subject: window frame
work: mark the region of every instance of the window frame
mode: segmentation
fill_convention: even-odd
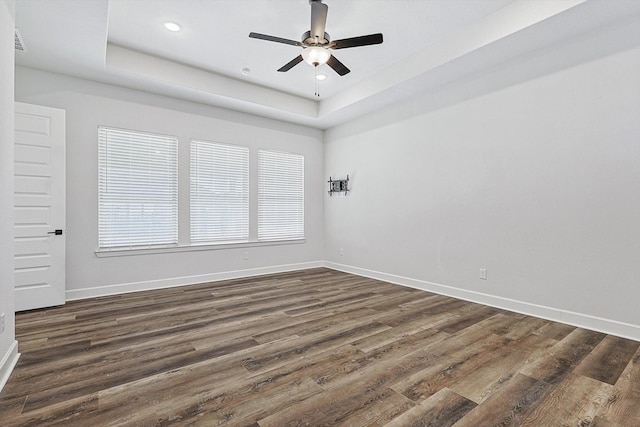
[[[299,153],[259,148],[253,145],[235,144],[210,140],[203,138],[185,138],[156,132],[121,128],[105,125],[98,125],[98,141],[100,137],[100,129],[106,129],[115,131],[168,138],[173,141],[175,180],[177,207],[175,221],[173,225],[176,237],[168,244],[138,245],[131,245],[100,247],[100,180],[98,176],[98,211],[96,220],[98,231],[98,245],[94,252],[97,258],[198,251],[223,250],[257,247],[264,247],[297,244],[302,244],[306,243],[305,224],[306,220],[305,211],[305,156]],[[249,240],[238,241],[191,242],[191,199],[190,144],[192,140],[217,144],[242,147],[249,150]],[[258,239],[259,199],[258,195],[259,179],[259,155],[260,151],[297,156],[301,159],[300,183],[301,199],[301,233],[276,239]],[[98,147],[98,162],[100,164],[100,148]],[[98,163],[98,175],[101,170]]]
[[[241,145],[231,144],[192,138],[189,143],[189,162],[190,166],[189,183],[189,241],[191,245],[236,243],[248,242],[250,237],[250,152],[249,147]],[[222,205],[206,203],[206,197],[198,197],[198,188],[205,192],[210,191],[215,199],[216,190],[226,186],[227,191],[234,194],[220,195],[219,200]],[[220,228],[215,228],[215,222],[223,223],[228,222],[237,233],[230,233]],[[220,162],[207,168],[207,163],[198,163],[200,159],[210,162]],[[199,210],[207,210],[212,214],[196,216]],[[214,226],[214,230],[209,233],[205,229],[207,225]],[[227,174],[219,173],[219,169],[226,170]],[[202,176],[202,187],[197,186]],[[227,217],[225,213],[233,214]],[[198,227],[193,225],[197,223]]]
[[[301,154],[290,152],[262,149],[258,149],[258,177],[257,238],[258,242],[296,240],[305,238],[305,157]],[[290,214],[287,220],[283,221],[285,214]],[[272,168],[267,172],[266,167]]]
[[[166,135],[144,131],[118,128],[98,125],[98,251],[129,250],[151,248],[173,247],[178,245],[179,208],[178,194],[179,188],[178,165],[178,151],[179,141],[176,136]],[[147,192],[151,189],[157,191],[155,199]],[[118,222],[126,222],[118,233]],[[131,219],[132,215],[137,215],[138,219]],[[115,187],[117,190],[110,191],[109,187]]]

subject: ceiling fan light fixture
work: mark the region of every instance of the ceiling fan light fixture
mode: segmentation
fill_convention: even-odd
[[[331,57],[331,53],[325,48],[316,46],[310,46],[303,49],[302,53],[302,57],[308,64],[316,66],[325,64],[329,59]]]

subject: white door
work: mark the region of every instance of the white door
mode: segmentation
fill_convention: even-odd
[[[65,110],[15,102],[15,310],[19,311],[64,304],[65,300]]]

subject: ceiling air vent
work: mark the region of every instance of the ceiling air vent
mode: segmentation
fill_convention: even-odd
[[[20,34],[17,28],[15,30],[15,50],[25,52],[26,50],[25,46],[23,42]]]

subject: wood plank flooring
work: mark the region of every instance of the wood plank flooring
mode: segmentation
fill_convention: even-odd
[[[65,306],[17,314],[16,333],[22,357],[0,396],[0,426],[161,426],[176,425],[276,427],[299,426],[557,426],[640,427],[640,343],[604,334],[326,269],[310,270],[70,302]]]

